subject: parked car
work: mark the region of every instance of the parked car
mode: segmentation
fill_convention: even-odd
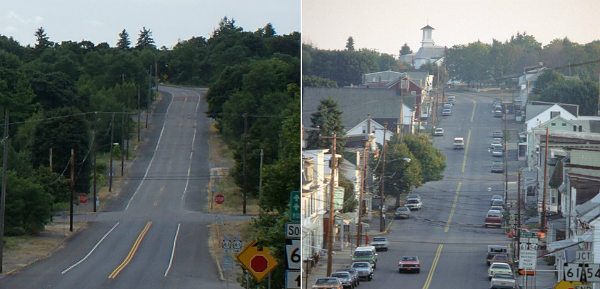
[[[491,167],[491,172],[494,173],[503,173],[504,171],[504,166],[500,163],[494,162]]]
[[[497,148],[502,149],[503,147],[503,145],[501,141],[495,140],[493,141],[492,141],[491,145],[492,149],[496,149]]]
[[[502,245],[488,245],[487,249],[486,262],[488,266],[491,264],[491,261],[495,255],[500,254],[508,254],[508,246]]]
[[[451,109],[452,105],[452,104],[448,102],[443,104],[443,109]]]
[[[444,132],[444,129],[442,128],[436,128],[434,132],[434,136],[443,136]]]
[[[400,219],[404,218],[405,219],[409,219],[410,217],[410,209],[407,207],[401,207],[397,208],[394,214],[394,218],[396,219]]]
[[[496,117],[502,117],[503,113],[502,114],[502,110],[494,110],[493,114],[495,118]]]
[[[339,269],[335,272],[349,272],[352,277],[354,286],[356,287],[356,286],[360,285],[360,280],[357,269],[352,268],[343,268]]]
[[[399,273],[406,272],[414,272],[419,273],[420,271],[421,263],[418,257],[416,256],[405,256],[400,259],[398,266],[399,272]]]
[[[503,149],[501,148],[494,148],[492,151],[492,156],[495,157],[503,157]]]
[[[503,200],[493,200],[491,204],[492,208],[493,206],[497,206],[504,207],[505,204]]]
[[[377,260],[378,258],[378,254],[376,253],[376,249],[374,246],[368,245],[370,246],[365,246],[357,247],[354,252],[352,256],[352,262],[354,262],[363,261],[368,262],[373,265],[373,269],[376,269]]]
[[[504,212],[504,208],[501,206],[493,206],[495,205],[491,206],[489,210],[497,210],[501,212]]]
[[[503,132],[501,130],[497,130],[493,132],[493,137],[496,138],[503,138]]]
[[[405,204],[406,208],[407,207],[411,210],[420,210],[422,206],[422,200],[421,202],[420,198],[414,198],[412,199],[408,198]]]
[[[451,109],[447,108],[444,108],[442,111],[442,116],[450,116],[451,114]]]
[[[354,282],[352,277],[349,272],[333,272],[330,277],[334,277],[339,279],[342,283],[344,288],[349,289],[354,289]]]
[[[510,264],[510,260],[508,254],[498,254],[494,255],[491,261],[491,263],[503,263]]]
[[[376,250],[380,250],[387,251],[388,249],[388,242],[386,237],[373,237],[370,242],[370,245],[375,247]]]
[[[488,277],[490,281],[494,275],[495,274],[511,274],[512,276],[512,270],[509,264],[503,263],[491,263],[490,267],[488,269]]]
[[[494,274],[491,279],[490,282],[490,288],[493,289],[504,289],[508,288],[513,289],[519,288],[513,275],[511,274]]]
[[[499,195],[493,195],[491,198],[490,206],[491,205],[492,205],[495,200],[499,200],[503,201],[504,200],[503,196]]]
[[[501,227],[502,223],[502,212],[498,210],[490,210],[486,213],[485,222],[484,220],[485,227],[492,226],[496,226]]]
[[[314,284],[312,285],[312,289],[331,288],[338,289],[342,289],[344,288],[342,283],[338,278],[332,277],[326,277],[324,278],[320,278],[316,279]]]
[[[353,262],[351,266],[351,268],[355,269],[358,273],[359,278],[362,278],[371,281],[373,276],[373,272],[374,270],[372,266],[369,262]]]

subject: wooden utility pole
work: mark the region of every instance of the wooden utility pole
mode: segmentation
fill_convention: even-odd
[[[110,154],[109,167],[109,192],[113,191],[112,190],[113,174],[113,152],[114,132],[114,112],[112,113],[111,122],[111,132],[110,145],[110,149],[109,156]]]
[[[385,165],[386,159],[385,161],[386,149],[386,141],[387,121],[384,125],[383,145],[382,160],[382,165],[381,186],[381,190],[380,197],[381,201],[380,208],[380,232],[383,232],[385,229],[385,222],[384,213],[385,213],[383,209],[385,200],[384,189],[385,169]]]
[[[141,109],[140,98],[141,90],[140,92],[140,87],[138,86],[137,107],[138,112],[137,125],[138,123],[137,130],[137,138],[138,144],[141,140]]]
[[[3,143],[4,141],[3,149],[2,182],[2,188],[0,200],[0,273],[4,271],[2,266],[3,262],[4,241],[3,243],[4,231],[5,209],[5,204],[7,181],[7,167],[8,145],[9,116],[8,109],[5,109],[5,123],[4,134]]]
[[[97,213],[97,171],[97,163],[96,165],[97,157],[97,121],[98,119],[96,115],[94,115],[95,119],[94,118],[93,137],[93,203],[94,201],[93,207],[93,211]]]
[[[520,244],[520,241],[521,221],[521,168],[519,168],[518,173],[518,183],[517,204],[517,227],[516,225],[517,241],[518,239]],[[519,256],[520,250],[520,246],[516,246],[517,250],[517,254],[514,256]]]
[[[359,195],[358,217],[357,232],[357,241],[356,245],[357,247],[361,246],[362,238],[362,209],[363,197],[366,180],[366,167],[367,155],[367,151],[369,148],[370,140],[368,140],[365,145],[365,148],[363,152],[363,161],[361,183]]]
[[[330,276],[332,272],[332,256],[334,236],[333,237],[334,217],[334,189],[335,185],[336,159],[336,134],[334,134],[332,139],[331,160],[331,172],[330,185],[329,208],[329,219],[327,247],[327,276]]]
[[[243,193],[243,215],[246,215],[247,199],[247,175],[246,177],[247,172],[246,167],[247,169],[247,140],[248,120],[248,116],[246,112],[244,115],[244,134],[243,155],[243,189],[242,187]]]
[[[121,177],[125,176],[124,175],[124,162],[125,142],[125,107],[123,107],[122,112],[121,132]]]
[[[505,158],[504,165],[505,185],[505,192],[504,199],[506,203],[508,196],[508,163],[507,165],[508,160],[507,151],[508,153],[507,144],[507,121],[508,113],[507,104],[505,104],[504,107],[504,160]]]
[[[403,99],[402,90],[400,90],[400,108],[401,106],[400,115],[400,132],[399,130],[400,138],[400,143],[402,143],[402,139],[404,130],[403,109]]]
[[[543,194],[542,209],[541,228],[542,232],[546,233],[546,205],[547,183],[547,173],[548,163],[547,165],[548,160],[549,138],[549,129],[550,128],[546,127],[546,143],[545,147],[546,151],[545,150],[544,172],[544,183]]]
[[[75,159],[75,150],[71,148],[71,157],[70,162],[71,172],[71,176],[70,181],[71,179],[70,188],[70,232],[73,232],[73,224],[74,206],[73,201],[74,197],[74,193],[75,173],[75,165],[74,167]]]

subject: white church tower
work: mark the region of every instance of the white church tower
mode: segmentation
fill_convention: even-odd
[[[435,44],[432,38],[432,32],[434,29],[434,28],[428,25],[420,29],[423,30],[423,38],[421,42],[422,46],[431,46],[435,45]]]

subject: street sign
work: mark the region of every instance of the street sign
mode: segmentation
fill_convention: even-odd
[[[581,281],[581,273],[582,269],[579,264],[569,263],[568,264],[564,266],[564,271],[565,281],[569,281],[572,282],[577,281]]]
[[[219,204],[223,204],[225,200],[225,198],[223,194],[216,194],[214,198],[216,203]]]
[[[285,227],[286,233],[286,238],[289,239],[300,239],[301,235],[301,227],[299,223],[286,223]]]
[[[301,208],[301,202],[300,191],[291,191],[290,194],[290,221],[295,222],[300,222]]]
[[[87,194],[83,193],[80,193],[78,196],[78,200],[80,204],[84,204],[86,203],[88,199]]]
[[[222,244],[222,248],[224,253],[229,253],[231,249],[231,241],[229,237],[227,236],[225,237],[223,237]]]
[[[286,245],[287,267],[289,269],[300,269],[301,262],[300,247],[301,241],[299,240],[291,240],[291,245]]]
[[[585,270],[582,272],[586,275],[587,281],[588,282],[600,282],[600,264],[585,264]]]
[[[266,247],[259,248],[256,242],[257,241],[253,241],[236,257],[248,271],[250,273],[259,281],[260,281],[272,270],[277,266],[277,262],[271,255],[268,248]]]
[[[228,255],[226,255],[222,257],[221,266],[222,270],[225,271],[232,271],[233,269],[233,260],[232,256]]]
[[[535,270],[537,261],[537,250],[525,250],[521,249],[520,251],[519,258],[519,269],[534,270]]]
[[[300,285],[301,281],[300,270],[286,270],[286,287],[284,288],[291,289],[299,289],[301,284]]]
[[[576,253],[576,257],[575,259],[576,263],[591,263],[593,262],[593,258],[591,250],[577,250]]]
[[[509,220],[516,220],[516,215],[514,214],[510,214],[509,216]]]
[[[587,284],[583,285],[574,285],[573,289],[593,289],[593,285],[591,284]]]
[[[520,246],[520,250],[537,250],[538,246],[538,244],[524,243],[522,243],[518,246]]]
[[[242,241],[241,237],[235,237],[233,241],[233,249],[234,253],[240,253],[242,248]]]

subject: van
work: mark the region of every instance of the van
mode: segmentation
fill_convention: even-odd
[[[491,261],[494,256],[498,254],[508,254],[508,246],[498,245],[488,245],[486,258],[486,262],[488,266],[491,264]]]
[[[377,257],[376,248],[373,246],[360,246],[362,247],[357,247],[353,255],[352,256],[352,262],[368,262],[372,264],[374,269],[375,267],[376,269]]]
[[[460,137],[456,137],[458,138],[454,138],[454,143],[453,141],[454,149],[464,149],[464,138]]]

